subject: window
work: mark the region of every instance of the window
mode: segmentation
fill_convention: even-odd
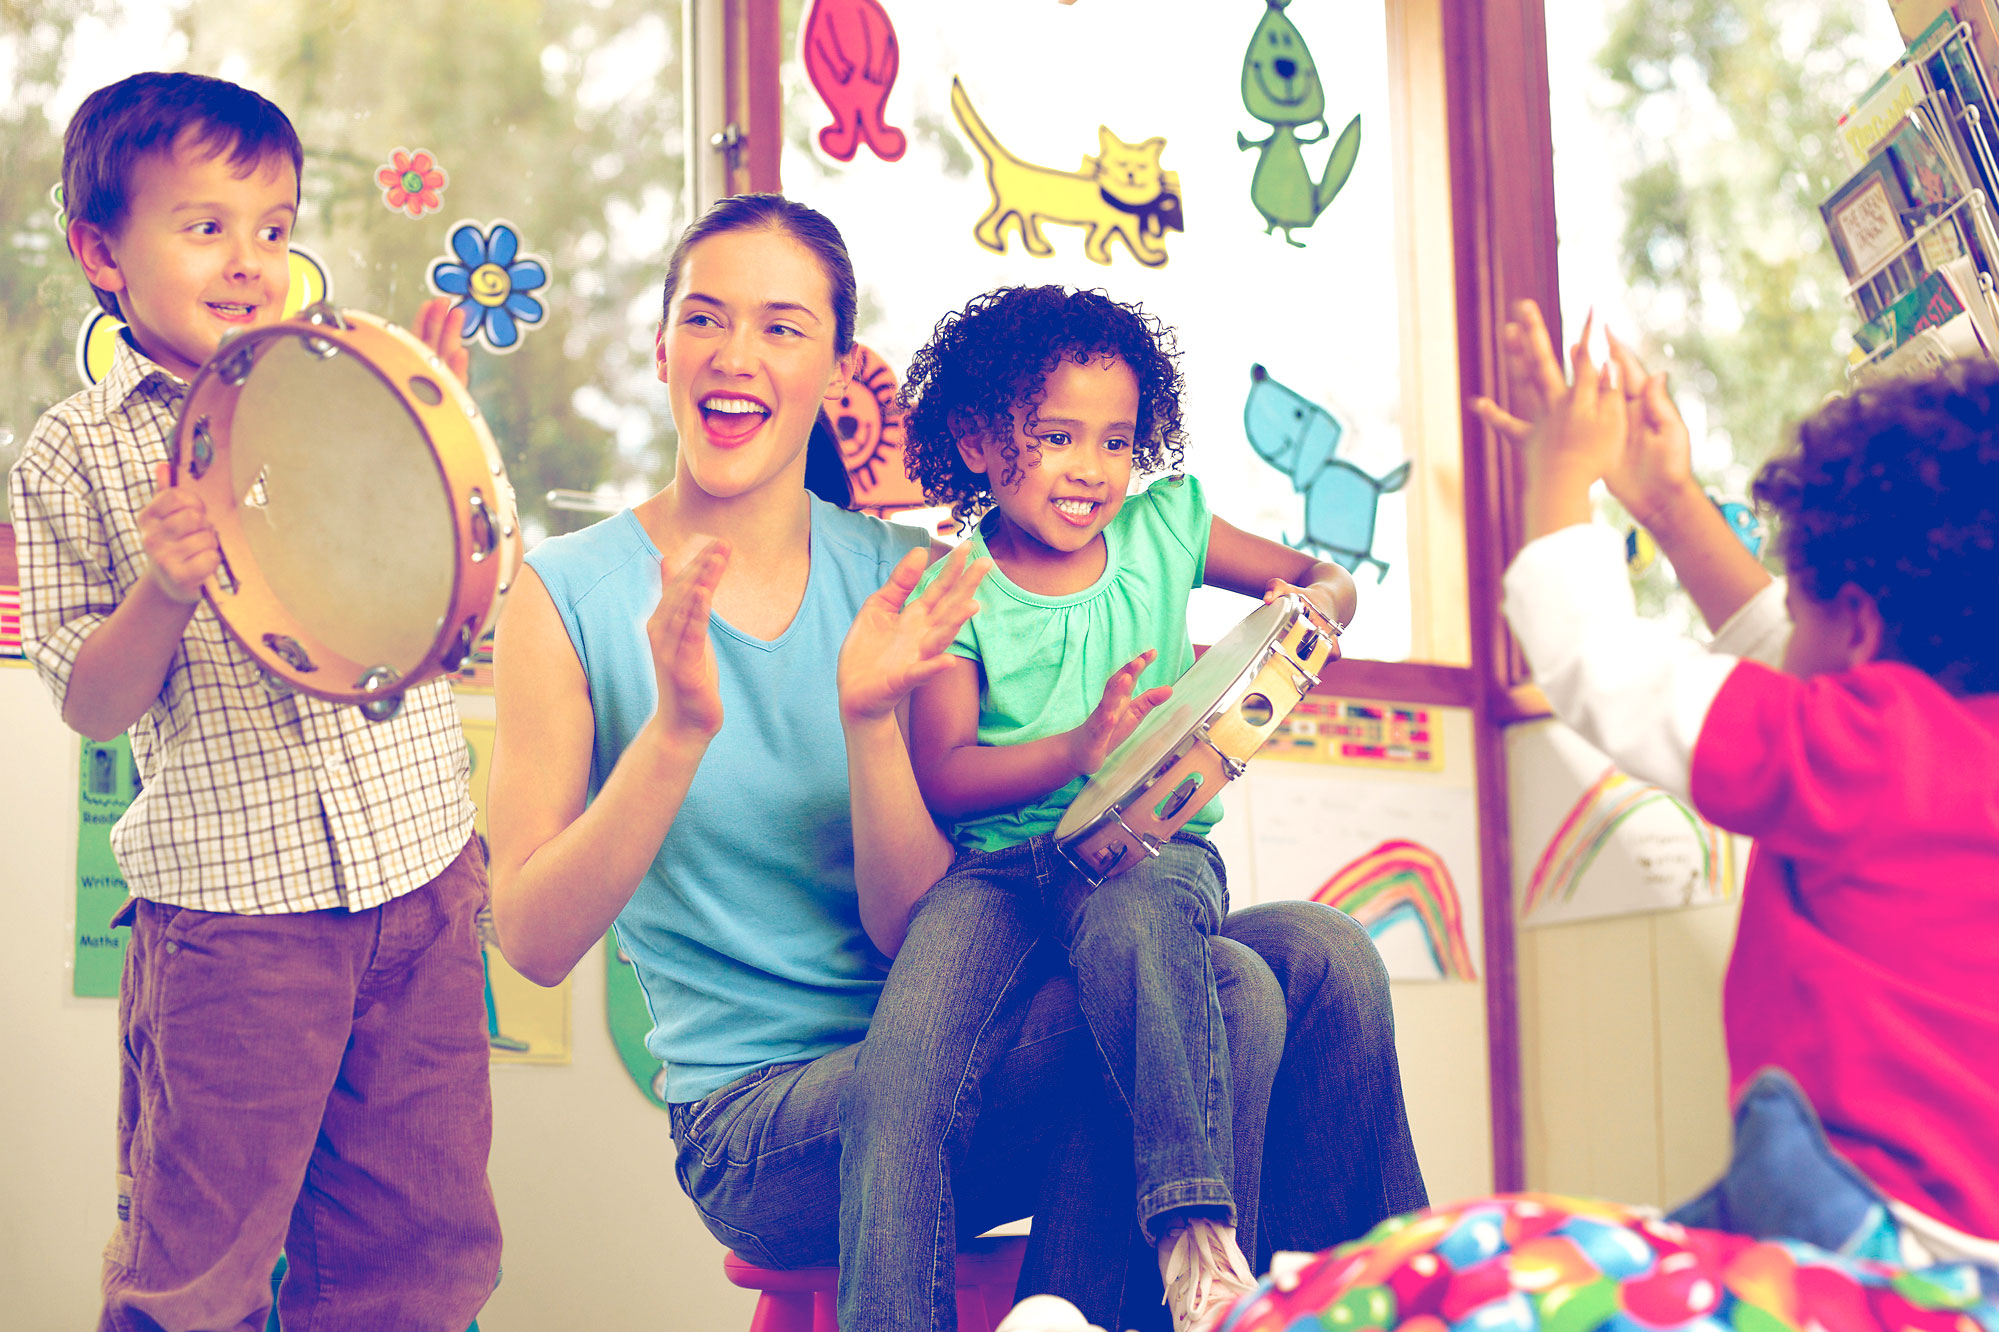
[[[474,349],[471,384],[507,460],[530,538],[577,523],[545,506],[551,488],[649,493],[670,475],[672,428],[651,364],[666,247],[687,218],[683,192],[679,5],[651,0],[553,0],[508,10],[504,22],[445,0],[261,7],[209,0],[120,0],[75,20],[75,5],[39,0],[0,19],[0,79],[9,109],[0,127],[15,184],[0,201],[8,259],[0,268],[0,465],[11,464],[41,411],[81,386],[73,355],[79,328],[97,306],[64,244],[49,191],[60,179],[62,128],[91,90],[141,69],[178,68],[234,79],[267,95],[290,115],[305,146],[304,203],[294,240],[323,261],[333,301],[407,323],[425,297],[430,262],[450,257],[454,222],[507,220],[548,271],[542,322],[524,330],[510,355]],[[435,209],[415,215],[387,206],[377,175],[397,150],[428,150],[448,177]]]
[[[1065,283],[1141,303],[1176,331],[1186,380],[1187,470],[1201,479],[1216,512],[1243,528],[1296,545],[1315,535],[1305,514],[1317,460],[1295,463],[1296,478],[1256,453],[1244,432],[1253,365],[1295,396],[1291,410],[1329,415],[1339,438],[1332,455],[1385,485],[1371,552],[1382,564],[1360,567],[1361,613],[1344,646],[1350,656],[1464,662],[1463,547],[1456,514],[1457,419],[1440,75],[1412,81],[1407,26],[1427,5],[1362,6],[1293,13],[1294,31],[1259,24],[1257,12],[1202,5],[1159,11],[1090,4],[1010,9],[1002,22],[989,7],[899,6],[895,12],[899,67],[883,119],[908,140],[900,161],[884,161],[864,142],[847,163],[827,155],[818,137],[835,119],[800,58],[800,4],[784,5],[784,190],[823,209],[844,230],[861,285],[860,338],[899,373],[942,314],[983,290],[1006,283]],[[1007,151],[1027,162],[1070,173],[1085,156],[1147,161],[1148,140],[1163,137],[1157,168],[1177,174],[1185,231],[1165,227],[1152,243],[1168,257],[1156,267],[1140,263],[1122,236],[1107,241],[1108,266],[1086,257],[1082,227],[1043,222],[1050,257],[1029,256],[1016,222],[1000,227],[1001,254],[973,235],[994,200],[967,114]],[[1311,226],[1271,233],[1251,194],[1261,150],[1242,148],[1277,132],[1246,110],[1241,86],[1250,44],[1301,38],[1324,90],[1324,120],[1281,132],[1319,141],[1302,149],[1308,181],[1321,176],[1340,133],[1358,116],[1361,143],[1349,179]],[[1229,593],[1201,591],[1189,614],[1197,642],[1218,638],[1244,611]],[[1428,159],[1410,149],[1413,120],[1435,128]],[[1423,53],[1440,64],[1434,35]]]

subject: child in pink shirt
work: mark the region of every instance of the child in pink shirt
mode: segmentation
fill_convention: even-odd
[[[1706,820],[1757,839],[1725,986],[1724,1021],[1737,1116],[1736,1156],[1723,1180],[1674,1219],[1890,1259],[1999,1261],[1999,651],[1987,602],[1999,589],[1999,366],[1956,364],[1934,378],[1869,388],[1832,402],[1798,427],[1795,446],[1763,467],[1754,496],[1776,514],[1789,587],[1770,579],[1691,479],[1685,431],[1662,386],[1613,341],[1622,374],[1589,360],[1587,325],[1566,378],[1535,308],[1524,304],[1506,331],[1516,418],[1481,400],[1480,415],[1523,446],[1526,543],[1505,576],[1505,612],[1555,713],[1636,776],[1687,797]],[[1617,533],[1593,522],[1588,491],[1599,477],[1656,538],[1716,634],[1707,648],[1636,616]]]

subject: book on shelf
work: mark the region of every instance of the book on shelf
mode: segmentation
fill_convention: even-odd
[[[1941,146],[1934,120],[1923,107],[1916,107],[1863,165],[1823,203],[1820,210],[1834,249],[1865,318],[1873,319],[1929,272],[1967,252],[1965,229],[1954,220],[1932,226],[1965,199],[1968,184],[1954,157]]]
[[[1890,0],[1892,12],[1902,39],[1918,50],[1926,36],[1932,36],[1939,19],[1948,17],[1953,25],[1960,20],[1969,28],[1975,56],[1988,78],[1999,74],[1999,3],[1994,0]]]
[[[1985,327],[1972,311],[1982,303],[1974,283],[1970,293],[1962,289],[1963,277],[1938,270],[1925,275],[1917,284],[1856,331],[1853,342],[1865,356],[1874,357],[1904,345],[1926,329],[1949,329],[1948,339],[1960,342],[1965,354],[1982,354],[1987,348]]]
[[[1854,382],[1866,384],[1899,377],[1913,377],[1933,374],[1952,361],[1982,355],[1971,316],[1966,312],[1944,325],[1924,329],[1886,354],[1861,361],[1850,368]]]
[[[1863,165],[1885,139],[1890,136],[1908,113],[1924,101],[1926,92],[1918,63],[1906,60],[1900,62],[1880,78],[1838,122],[1836,138],[1849,166],[1857,168]]]

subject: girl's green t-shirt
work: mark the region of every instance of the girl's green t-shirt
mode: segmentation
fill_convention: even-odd
[[[1104,532],[1108,552],[1104,572],[1091,587],[1062,597],[1043,596],[1021,589],[996,568],[983,580],[978,595],[981,607],[946,650],[981,664],[983,676],[978,731],[980,744],[1024,743],[1064,732],[1080,724],[1098,704],[1110,675],[1146,649],[1157,648],[1158,656],[1138,681],[1138,690],[1174,683],[1195,660],[1185,620],[1189,592],[1203,583],[1211,514],[1198,481],[1185,476],[1167,478],[1128,498]],[[959,847],[985,851],[1001,849],[1053,831],[1086,781],[1081,777],[1023,807],[988,812],[958,821],[950,831]],[[1185,830],[1204,834],[1222,815],[1218,797],[1187,821]],[[971,536],[974,557],[988,556],[983,526]]]

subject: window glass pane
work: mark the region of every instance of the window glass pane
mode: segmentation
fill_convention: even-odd
[[[1817,205],[1848,173],[1832,136],[1841,113],[1902,51],[1888,6],[1878,0],[1724,0],[1691,6],[1660,0],[1602,0],[1550,8],[1549,63],[1564,332],[1573,339],[1588,311],[1638,349],[1652,370],[1664,370],[1690,429],[1697,478],[1722,498],[1744,499],[1758,465],[1784,442],[1786,427],[1840,389],[1855,317]],[[1636,576],[1641,604],[1691,625],[1697,619],[1662,560],[1652,560]],[[1604,515],[1629,530],[1630,519],[1605,496]]]
[[[42,410],[81,386],[73,352],[79,328],[97,306],[65,246],[48,193],[60,178],[62,128],[89,91],[141,69],[178,68],[230,78],[271,97],[291,118],[305,146],[304,203],[294,240],[322,260],[334,302],[409,324],[426,296],[431,261],[451,259],[454,222],[512,223],[522,254],[542,261],[548,280],[533,291],[544,318],[516,325],[516,347],[505,355],[475,345],[470,383],[506,458],[530,537],[576,525],[577,517],[548,511],[543,497],[551,488],[650,491],[670,474],[672,432],[665,399],[651,372],[665,250],[686,217],[682,198],[680,6],[655,0],[550,0],[477,12],[451,0],[300,0],[251,6],[232,0],[124,0],[120,4],[26,3],[0,14],[0,81],[8,110],[0,126],[14,187],[0,194],[8,261],[0,267],[0,461],[10,462]],[[446,177],[436,199],[391,208],[378,175],[398,151],[428,150]],[[512,268],[526,295],[527,269]]]
[[[908,138],[905,156],[887,163],[863,143],[849,164],[826,155],[818,135],[835,121],[799,56],[800,3],[787,3],[785,190],[822,208],[842,228],[854,256],[861,293],[860,337],[900,374],[941,315],[994,285],[1050,283],[1103,288],[1119,300],[1139,302],[1177,332],[1186,384],[1187,470],[1201,480],[1218,515],[1250,531],[1298,545],[1309,536],[1344,537],[1328,520],[1311,529],[1302,485],[1315,484],[1329,512],[1342,485],[1390,476],[1404,459],[1397,222],[1384,7],[1377,5],[1292,7],[1288,24],[1259,26],[1260,5],[892,5],[900,62],[884,119]],[[1104,152],[1099,125],[1127,146],[1163,136],[1157,167],[1178,177],[1185,231],[1166,229],[1150,242],[1168,256],[1157,268],[1140,263],[1122,237],[1107,240],[1108,266],[1086,258],[1084,228],[1044,219],[1049,257],[1028,255],[1016,223],[1004,224],[1002,255],[976,241],[973,227],[994,204],[985,163],[952,108],[953,76],[993,139],[1022,161],[1066,173]],[[1360,615],[1344,646],[1349,654],[1395,660],[1408,655],[1410,623],[1404,492],[1381,495],[1371,552],[1389,567],[1385,581],[1362,569]],[[1262,150],[1238,146],[1285,135],[1304,141],[1295,183],[1307,192],[1323,174],[1337,139],[1356,116],[1363,127],[1352,175],[1310,226],[1271,234],[1251,195]],[[1290,473],[1256,455],[1244,434],[1252,365],[1295,394],[1306,425],[1325,412],[1337,423],[1336,467],[1326,468],[1321,424]],[[1278,131],[1245,109],[1242,70],[1254,36],[1290,66],[1294,90],[1306,88],[1315,65],[1324,116]],[[1197,641],[1214,641],[1249,608],[1229,593],[1197,591],[1190,618]],[[1282,160],[1268,169],[1289,184]]]

